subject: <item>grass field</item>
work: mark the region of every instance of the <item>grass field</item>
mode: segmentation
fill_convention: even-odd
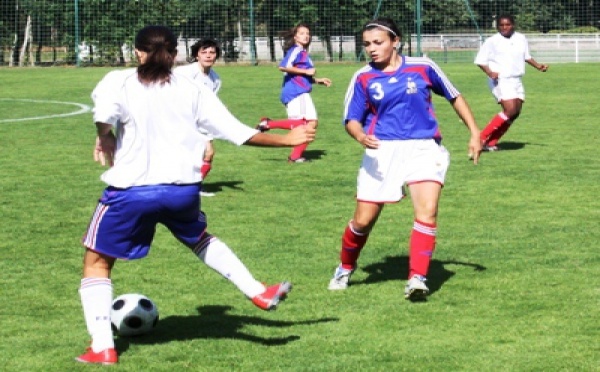
[[[432,292],[427,303],[409,303],[401,297],[407,271],[407,244],[412,222],[410,201],[386,207],[361,257],[360,266],[348,291],[331,293],[325,288],[338,261],[341,234],[354,209],[355,178],[363,149],[349,138],[341,126],[342,102],[348,81],[359,64],[318,65],[319,74],[333,79],[332,88],[316,87],[312,95],[321,119],[317,141],[308,148],[312,163],[287,165],[288,149],[241,148],[217,141],[215,164],[205,187],[217,196],[203,199],[203,210],[208,213],[210,230],[233,248],[259,279],[270,283],[286,279],[296,285],[289,298],[276,312],[266,313],[255,308],[235,287],[198,261],[161,227],[148,259],[117,263],[113,275],[114,293],[140,292],[155,300],[162,317],[153,335],[116,341],[121,356],[118,371],[329,371],[358,370],[381,371],[600,371],[600,256],[597,251],[600,234],[598,102],[600,64],[554,64],[545,75],[528,68],[524,81],[528,96],[521,116],[502,141],[504,151],[483,154],[478,167],[467,160],[467,132],[446,101],[435,100],[446,146],[453,157],[440,206],[438,242],[428,281]],[[0,364],[3,371],[72,371],[96,369],[73,361],[89,345],[78,294],[82,252],[79,241],[104,186],[99,178],[103,169],[91,159],[95,131],[90,114],[16,121],[20,118],[60,115],[79,110],[74,105],[21,100],[56,101],[91,105],[90,92],[108,69],[34,68],[30,69],[0,69],[0,193],[0,288]],[[281,76],[273,66],[243,67],[219,66],[224,83],[220,96],[233,113],[252,126],[263,116],[280,118],[286,114],[278,99]],[[481,128],[498,109],[489,92],[483,75],[472,63],[441,65],[469,102]]]

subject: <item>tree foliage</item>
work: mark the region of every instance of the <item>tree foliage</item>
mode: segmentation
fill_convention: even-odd
[[[422,4],[419,27],[422,33],[444,33],[480,29],[487,32],[493,30],[495,17],[507,13],[515,15],[520,31],[551,32],[574,29],[597,30],[600,19],[600,0],[407,0],[403,1],[393,0],[3,0],[0,4],[0,42],[7,53],[0,53],[0,64],[5,63],[6,55],[13,60],[18,57],[17,49],[23,44],[27,17],[31,17],[33,42],[39,55],[44,47],[53,50],[55,60],[57,51],[62,48],[67,55],[67,61],[74,62],[77,41],[84,43],[89,63],[123,63],[128,49],[137,30],[147,24],[162,24],[170,27],[187,41],[209,36],[222,42],[225,60],[235,60],[239,51],[236,43],[251,36],[267,37],[271,60],[275,61],[279,33],[302,21],[311,24],[314,35],[325,41],[330,59],[333,59],[333,40],[342,41],[337,36],[354,36],[357,44],[355,50],[360,50],[360,28],[375,15],[393,18],[401,28],[406,39],[416,32],[416,4]],[[77,4],[78,18],[74,17]]]

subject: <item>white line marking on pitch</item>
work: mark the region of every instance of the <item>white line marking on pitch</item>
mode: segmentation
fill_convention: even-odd
[[[91,111],[91,107],[87,105],[73,102],[69,102],[46,100],[20,99],[1,98],[0,97],[0,101],[13,101],[24,102],[39,103],[54,104],[69,105],[79,107],[79,110],[70,113],[39,116],[25,118],[5,119],[0,119],[0,123],[15,122],[34,120],[40,120],[44,119],[65,117],[83,114]]]

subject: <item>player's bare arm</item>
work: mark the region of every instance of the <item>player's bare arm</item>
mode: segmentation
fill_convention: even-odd
[[[481,70],[489,77],[494,80],[498,78],[498,73],[493,71],[486,65],[478,65]]]
[[[95,145],[94,150],[94,160],[104,166],[114,166],[114,156],[116,145],[116,139],[112,131],[112,125],[105,123],[96,122],[97,132],[97,136]]]
[[[349,120],[345,128],[348,134],[352,137],[364,147],[371,149],[375,149],[379,147],[379,140],[373,135],[369,135],[365,133],[362,127],[361,123],[355,120]]]
[[[471,134],[468,146],[468,151],[469,157],[473,160],[474,164],[477,164],[482,150],[482,145],[480,137],[480,131],[477,125],[471,110],[467,102],[462,95],[460,95],[450,102],[451,103],[455,111],[469,130]]]
[[[534,60],[536,59],[530,58],[532,59],[526,60],[527,63],[536,69],[541,72],[545,72],[548,70],[549,66],[546,64],[541,64],[536,61]]]
[[[260,132],[256,134],[247,141],[245,145],[255,146],[276,147],[290,147],[314,141],[316,130],[312,127],[308,125],[302,125],[292,129],[284,135]]]
[[[279,67],[279,70],[286,73],[299,75],[314,76],[315,76],[316,72],[316,68],[305,69],[294,67]]]

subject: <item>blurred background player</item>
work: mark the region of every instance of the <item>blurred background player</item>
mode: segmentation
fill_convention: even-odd
[[[314,140],[314,129],[307,126],[298,127],[284,135],[262,133],[239,122],[226,108],[210,89],[172,71],[177,51],[177,39],[168,28],[161,26],[147,26],[140,30],[135,39],[135,53],[140,65],[136,68],[110,72],[98,83],[92,94],[94,105],[93,113],[97,131],[94,160],[111,167],[100,177],[108,186],[102,194],[82,242],[85,249],[83,261],[83,276],[79,290],[86,326],[92,339],[90,348],[75,360],[86,363],[113,364],[118,362],[111,327],[110,315],[113,292],[111,273],[116,259],[130,260],[143,258],[148,254],[158,222],[167,227],[173,235],[207,265],[229,280],[260,309],[272,311],[291,289],[291,283],[284,282],[267,287],[255,278],[227,245],[206,231],[206,215],[201,211],[200,192],[202,177],[199,172],[207,138],[199,132],[200,127],[215,137],[240,145],[279,147],[286,146],[290,147]],[[202,282],[190,287],[194,290],[202,288]]]
[[[309,26],[302,22],[295,27],[283,33],[283,50],[285,55],[279,66],[279,70],[283,72],[284,76],[280,98],[287,110],[288,120],[273,121],[267,118],[263,118],[257,129],[264,131],[277,128],[282,129],[290,129],[296,126],[305,124],[316,129],[318,124],[316,109],[310,95],[314,83],[324,85],[328,88],[331,84],[331,80],[327,78],[317,78],[314,66],[307,52],[311,42],[311,35]],[[288,160],[292,163],[301,163],[307,161],[303,154],[309,144],[303,144],[293,148]]]
[[[218,74],[212,68],[221,55],[221,50],[217,42],[212,39],[201,39],[191,46],[190,51],[192,60],[190,64],[175,68],[176,72],[187,76],[198,83],[203,84],[217,94],[221,86],[221,80]],[[203,183],[212,168],[212,163],[215,152],[214,147],[213,140],[209,133],[203,133],[209,138],[203,158],[203,164],[200,170],[202,175]],[[214,196],[213,193],[201,191],[201,196]]]
[[[548,65],[540,64],[530,55],[528,41],[524,35],[515,31],[515,22],[512,15],[500,15],[497,20],[498,33],[485,40],[474,61],[488,77],[491,91],[502,108],[501,112],[495,115],[481,133],[481,139],[484,145],[484,151],[499,151],[498,141],[508,130],[513,122],[519,117],[525,97],[524,87],[521,78],[525,73],[525,62],[542,72],[547,71]]]
[[[349,135],[366,148],[357,177],[357,202],[354,214],[342,236],[340,263],[329,283],[329,290],[343,290],[347,288],[352,274],[357,268],[357,260],[385,204],[398,202],[406,195],[404,187],[408,187],[414,210],[414,219],[409,244],[409,271],[404,293],[406,300],[422,300],[430,292],[425,283],[436,240],[438,205],[449,162],[449,154],[442,145],[432,101],[432,92],[442,96],[449,101],[470,132],[468,149],[476,165],[481,151],[480,134],[471,111],[466,101],[436,64],[428,58],[408,57],[397,53],[402,35],[392,19],[380,18],[371,21],[364,26],[362,35],[364,48],[371,61],[368,65],[360,69],[351,80],[346,94],[344,124]]]

